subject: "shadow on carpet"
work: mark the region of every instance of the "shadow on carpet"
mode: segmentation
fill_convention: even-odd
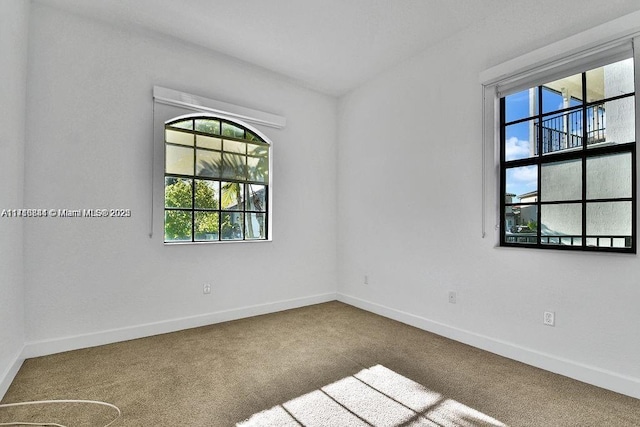
[[[245,421],[236,424],[237,427],[329,427],[373,426],[378,427],[416,427],[420,426],[437,427],[495,426],[506,427],[504,423],[452,399],[447,398],[381,365],[376,365],[314,391],[253,415]]]

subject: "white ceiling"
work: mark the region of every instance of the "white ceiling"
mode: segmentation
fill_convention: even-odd
[[[292,78],[309,87],[334,96],[340,96],[394,65],[448,38],[469,26],[489,21],[491,25],[517,24],[517,30],[541,42],[549,32],[570,34],[640,8],[639,0],[563,0],[255,0],[32,0],[123,27],[155,32],[225,54]]]
[[[86,16],[128,27],[133,26],[157,32],[217,51],[295,79],[310,87],[332,95],[341,95],[396,63],[415,54],[463,29],[488,12],[488,5],[496,9],[510,0],[218,0],[39,0],[44,3]]]

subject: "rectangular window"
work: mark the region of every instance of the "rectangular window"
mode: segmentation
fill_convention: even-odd
[[[500,95],[500,187],[501,201],[500,246],[627,252],[636,253],[636,112],[634,59],[627,57],[560,76]]]

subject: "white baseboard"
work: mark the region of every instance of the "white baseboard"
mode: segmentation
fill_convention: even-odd
[[[279,301],[204,314],[110,330],[46,340],[31,342],[27,342],[22,353],[23,360],[29,358],[36,357],[68,351],[135,339],[203,326],[265,314],[336,300],[335,292],[306,297]]]
[[[480,334],[457,328],[416,315],[398,310],[382,305],[344,294],[338,292],[337,300],[354,306],[451,339],[530,365],[619,393],[640,399],[640,379],[605,370],[552,355]]]
[[[0,402],[4,397],[9,387],[17,374],[25,359],[23,355],[25,351],[21,350],[15,357],[13,362],[9,366],[0,376]]]
[[[640,379],[623,375],[548,354],[483,335],[457,328],[416,315],[340,293],[328,293],[308,297],[274,302],[176,319],[99,332],[26,343],[23,350],[0,378],[0,400],[7,390],[25,359],[29,358],[145,337],[218,323],[336,300],[469,345],[552,372],[636,398],[640,399]]]

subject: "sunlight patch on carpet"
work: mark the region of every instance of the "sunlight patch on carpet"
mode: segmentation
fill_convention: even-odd
[[[293,399],[285,403],[255,414],[245,421],[236,424],[237,427],[300,427],[350,426],[399,427],[472,427],[479,426],[506,427],[505,424],[483,413],[433,391],[381,365],[376,365],[314,391]]]

